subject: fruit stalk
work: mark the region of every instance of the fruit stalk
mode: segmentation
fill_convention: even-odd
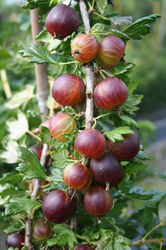
[[[94,83],[94,75],[91,66],[87,65],[85,66],[86,82],[86,95],[87,93],[86,102],[86,114],[85,112],[86,119],[86,123],[85,127],[88,129],[89,128],[91,128],[93,120],[94,100],[93,102]],[[89,32],[90,30],[90,26],[89,15],[87,10],[86,5],[84,0],[79,0],[80,10],[83,22],[86,32]]]

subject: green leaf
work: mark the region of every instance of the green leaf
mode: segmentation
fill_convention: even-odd
[[[110,29],[109,31],[108,29],[108,33],[111,35],[114,35],[119,37],[126,41],[131,39],[130,38],[127,34],[126,34],[123,32],[116,29]]]
[[[165,221],[166,221],[166,198],[164,198],[164,200],[163,198],[159,204],[158,209],[158,213],[160,221],[160,222]]]
[[[63,3],[63,0],[50,0],[50,6],[53,6],[57,4],[58,3]]]
[[[56,64],[56,60],[55,62],[53,55],[48,51],[46,47],[39,45],[31,45],[31,47],[27,50],[18,51],[22,54],[23,57],[27,57],[29,60],[29,62],[37,63],[38,64],[47,63]]]
[[[108,26],[102,23],[96,23],[92,26],[91,30],[92,34],[94,32],[103,32],[108,31]]]
[[[135,115],[135,111],[139,110],[139,109],[138,105],[142,102],[143,96],[144,95],[129,95],[129,96],[125,104],[123,105],[122,106],[122,107],[123,112],[127,113],[126,112],[130,115]]]
[[[136,187],[131,188],[127,194],[126,195],[127,198],[132,199],[146,200],[150,200],[156,202],[160,201],[165,194],[166,193],[155,191],[145,191],[145,189],[139,186],[134,186]]]
[[[150,160],[150,157],[143,152],[140,151],[137,155],[136,157],[137,159],[145,161],[146,160]]]
[[[157,18],[159,18],[162,16],[158,14],[152,14],[152,15],[145,17],[141,18],[137,20],[133,23],[123,30],[123,32],[127,34],[130,38],[138,40],[143,38],[142,37],[146,35],[150,32],[150,28],[151,28],[150,24],[155,22]]]
[[[75,162],[70,159],[68,159],[68,152],[67,148],[59,148],[57,149],[53,152],[51,152],[51,158],[54,160],[53,165],[57,168],[64,168],[68,165],[70,164],[68,163]]]
[[[23,190],[21,190],[17,187],[9,184],[4,186],[3,187],[1,192],[0,192],[2,200],[4,198],[6,198],[7,199],[12,197],[14,200],[14,197],[24,197],[25,195],[25,191]]]
[[[119,37],[126,41],[126,40],[130,40],[130,38],[126,35],[128,34],[123,33],[123,32],[116,29],[110,29],[110,27],[109,26],[102,23],[97,23],[93,25],[91,30],[91,34],[92,33],[97,36],[96,34],[98,34],[100,37],[100,33],[102,38],[104,34],[105,35],[114,35]]]
[[[123,74],[130,74],[132,70],[135,66],[134,64],[130,63],[125,63],[127,64],[121,63],[119,65],[112,69],[112,75],[117,77]]]
[[[41,130],[40,137],[43,143],[48,144],[49,146],[51,138],[51,134],[48,128],[43,126],[41,126]]]
[[[10,172],[12,173],[8,173],[4,174],[2,178],[0,178],[0,185],[5,185],[6,183],[10,184],[8,183],[15,185],[21,182],[22,180],[22,176],[18,173]]]
[[[55,225],[53,228],[54,234],[55,232],[56,237],[51,239],[47,241],[48,246],[56,246],[54,245],[61,247],[68,246],[69,248],[69,250],[73,250],[76,244],[78,243],[77,240],[75,233],[71,230],[69,226],[65,224],[61,224],[63,225]]]
[[[136,176],[144,171],[147,167],[147,165],[141,162],[131,162],[128,164],[127,165],[125,169],[125,174],[130,177],[133,175],[134,176]]]
[[[32,200],[28,198],[15,198],[14,200],[10,200],[10,202],[6,205],[5,214],[8,215],[13,214],[17,214],[21,212],[26,212],[27,214],[31,212],[32,209],[36,210],[41,207],[41,205],[38,201]]]
[[[119,25],[120,26],[126,24],[128,25],[132,23],[133,18],[130,16],[114,16],[110,18],[111,22],[115,24],[115,25]]]
[[[131,250],[131,247],[129,246],[130,244],[130,240],[121,235],[116,235],[114,238],[114,248],[112,249],[116,250],[120,250],[118,249],[125,250]]]
[[[26,85],[24,89],[24,90],[17,92],[19,93],[14,94],[10,100],[5,103],[5,107],[7,107],[9,109],[15,109],[19,107],[24,104],[25,104],[31,99],[34,97],[34,86],[32,85]]]
[[[47,176],[43,169],[43,168],[40,163],[35,153],[32,151],[24,147],[20,146],[19,145],[18,151],[20,160],[22,161],[17,168],[17,170],[24,174],[24,178],[32,179],[34,178],[38,178],[45,179]]]
[[[21,2],[24,2],[22,3],[22,7],[26,9],[30,9],[39,8],[40,12],[40,14],[46,14],[48,12],[49,8],[50,0],[26,0]]]
[[[49,179],[50,177],[51,182],[49,186],[45,189],[43,190],[45,191],[54,190],[52,189],[66,190],[67,188],[63,181],[62,174],[63,170],[61,169],[56,168],[52,168],[50,174]]]
[[[135,120],[130,117],[126,115],[121,115],[120,118],[122,121],[124,126],[127,126],[132,127],[138,129],[139,129],[139,125],[138,124]]]
[[[132,81],[134,80],[130,81],[131,80],[127,81],[126,79],[126,84],[128,88],[129,94],[130,95],[134,94],[133,93],[137,88],[139,84],[140,83],[136,80]]]
[[[116,128],[111,131],[106,131],[105,134],[107,138],[113,142],[118,141],[122,141],[124,140],[123,135],[127,135],[132,134],[130,135],[134,134],[134,130],[133,132],[129,127],[120,127]]]
[[[99,233],[101,234],[95,238],[99,238],[99,240],[97,241],[93,241],[91,242],[97,246],[95,249],[100,250],[100,249],[105,250],[131,250],[130,246],[130,240],[125,237],[122,235],[118,233],[114,233],[113,231],[106,229],[102,228],[101,227]]]
[[[112,120],[111,122],[107,120],[109,119],[107,119],[101,118],[103,119],[98,119],[97,122],[98,126],[99,124],[100,126],[101,127],[103,132],[109,131],[114,128],[113,125]]]
[[[144,189],[144,188],[137,186],[135,187],[130,189],[129,194],[126,196],[129,196],[130,199],[138,199],[136,198],[144,200],[152,199],[153,197],[153,193],[149,192],[146,192]]]
[[[9,132],[9,138],[13,140],[17,140],[23,136],[28,130],[29,129],[28,122],[26,116],[22,113],[20,112],[18,115],[18,119],[16,120],[11,120],[7,121],[7,128]]]
[[[37,35],[36,39],[40,42],[45,43],[47,46],[48,51],[55,51],[64,41],[65,43],[64,39],[63,41],[57,39],[53,39],[53,37],[48,32],[46,28],[45,28]]]
[[[15,220],[11,220],[11,222],[9,226],[3,231],[8,234],[9,234],[13,233],[17,231],[21,231],[24,227],[23,223],[20,222],[20,220],[14,221]]]
[[[107,7],[108,3],[108,1],[106,0],[96,0],[97,7],[100,13],[103,14],[104,14],[105,11]]]

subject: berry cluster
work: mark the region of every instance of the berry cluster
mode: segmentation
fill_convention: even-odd
[[[88,157],[90,161],[88,165],[82,164],[77,162],[65,168],[63,172],[63,181],[70,189],[83,192],[84,196],[84,206],[88,213],[99,217],[105,215],[110,211],[113,202],[112,197],[109,191],[109,186],[117,186],[123,179],[125,173],[120,161],[129,161],[135,157],[139,150],[139,140],[136,134],[123,137],[125,141],[112,143],[111,141],[107,141],[104,136],[97,130],[93,128],[89,128],[80,132],[75,139],[74,148],[78,153],[84,157]],[[92,34],[79,34],[71,41],[71,53],[74,59],[80,63],[88,63],[95,59],[102,69],[110,69],[119,63],[124,54],[125,48],[125,44],[119,37],[113,36],[105,36],[99,44]],[[100,81],[96,86],[94,92],[94,99],[97,107],[103,110],[111,110],[124,104],[128,97],[128,90],[125,84],[119,79],[115,77],[109,77]],[[54,82],[52,89],[52,96],[56,102],[63,106],[74,106],[80,104],[85,95],[85,86],[83,80],[75,74],[66,74],[58,77]],[[47,17],[46,26],[48,31],[54,37],[63,38],[68,35],[77,30],[79,22],[77,13],[69,7],[59,4],[50,11]],[[42,210],[47,219],[56,223],[62,223],[66,221],[72,213],[74,206],[74,199],[68,194],[61,190],[53,190],[45,195],[42,206]],[[61,112],[52,117],[49,123],[49,129],[53,137],[57,140],[62,142],[66,140],[64,134],[72,135],[77,126],[75,121],[70,115]],[[60,22],[57,13],[63,10],[63,21]],[[88,246],[78,246],[74,249],[92,249]],[[69,18],[71,12],[74,14]],[[73,16],[75,20],[73,23]]]
[[[84,206],[88,213],[99,217],[105,215],[110,211],[113,201],[109,190],[109,186],[116,186],[123,180],[125,173],[123,166],[121,165],[121,161],[130,161],[136,156],[139,150],[139,140],[137,135],[125,135],[123,141],[114,143],[107,141],[103,134],[93,128],[86,128],[77,135],[75,139],[74,148],[81,156],[89,158],[89,164],[77,162],[65,168],[63,172],[63,181],[70,189],[82,192],[84,195]],[[104,69],[110,69],[118,65],[124,54],[125,48],[125,43],[119,37],[113,36],[106,36],[99,43],[93,35],[89,34],[79,34],[71,41],[71,54],[76,61],[83,64],[88,63],[96,59],[97,63]],[[45,194],[42,205],[42,209],[43,213],[48,220],[47,222],[41,218],[34,222],[32,230],[34,242],[42,242],[52,235],[52,230],[48,221],[56,223],[63,223],[69,218],[74,208],[74,197],[62,190],[54,190]],[[94,100],[97,107],[103,110],[112,110],[124,104],[128,97],[128,90],[125,84],[119,79],[115,77],[108,77],[96,84],[94,91]],[[55,101],[63,106],[74,106],[79,105],[85,96],[86,88],[82,79],[74,74],[66,74],[58,77],[54,82],[52,89],[52,95]],[[63,39],[67,36],[78,30],[79,22],[79,17],[75,10],[68,6],[63,4],[57,4],[48,14],[46,21],[46,27],[48,31],[54,38]],[[71,116],[61,111],[51,118],[49,122],[49,128],[52,137],[61,142],[67,141],[65,134],[72,135],[77,127],[76,121]],[[6,246],[21,248],[24,241],[24,237],[20,232],[7,236]],[[92,248],[87,245],[77,245],[74,250],[91,250]],[[40,160],[41,154],[41,149],[34,146],[32,149]]]

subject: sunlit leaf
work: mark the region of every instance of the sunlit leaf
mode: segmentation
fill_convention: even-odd
[[[15,198],[14,200],[10,200],[10,201],[7,205],[5,210],[5,214],[9,215],[10,214],[17,214],[21,212],[23,212],[30,213],[32,209],[33,209],[37,210],[36,209],[40,208],[41,205],[40,202],[33,200],[32,200],[29,198]]]
[[[113,142],[118,141],[122,141],[124,140],[123,135],[125,135],[134,134],[134,130],[133,132],[129,127],[120,127],[116,128],[110,131],[106,131],[105,134],[107,138]]]
[[[65,224],[61,224],[63,225],[54,225],[53,230],[56,236],[56,237],[51,239],[47,241],[48,245],[48,246],[52,246],[59,245],[57,246],[61,247],[68,245],[69,246],[69,250],[73,250],[74,246],[78,243],[77,240],[75,233],[71,230],[69,226]]]
[[[5,146],[4,144],[5,151],[2,151],[0,154],[0,158],[4,161],[10,164],[15,163],[19,162],[18,161],[18,154],[17,150],[18,146],[17,142],[13,141],[9,141]]]
[[[123,32],[127,34],[130,38],[135,39],[140,39],[144,36],[148,34],[150,32],[150,28],[151,28],[150,24],[156,21],[156,19],[162,17],[158,14],[152,14],[152,15],[141,18],[137,20],[133,23],[123,30]]]
[[[7,128],[9,132],[9,138],[13,140],[17,140],[21,137],[27,132],[29,128],[28,123],[26,116],[22,113],[20,112],[18,115],[18,119],[16,120],[7,121]]]
[[[133,18],[130,16],[115,16],[110,18],[111,22],[112,22],[116,25],[124,25],[124,24],[128,25],[132,23]]]
[[[34,92],[34,86],[32,85],[26,85],[24,89],[25,90],[20,91],[13,95],[11,99],[5,103],[5,106],[10,109],[15,109],[19,107],[24,104],[25,104],[31,99],[34,97],[33,90]]]
[[[108,1],[106,0],[96,0],[97,7],[100,13],[103,14],[104,14],[105,11],[108,4]]]

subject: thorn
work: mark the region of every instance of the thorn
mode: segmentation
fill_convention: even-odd
[[[74,190],[72,195],[70,199],[70,203],[74,197],[76,193],[76,190]]]
[[[101,221],[100,215],[98,218],[97,216],[97,220],[98,224],[99,224],[103,223]]]
[[[85,112],[83,111],[79,114],[84,117],[85,116]]]
[[[109,191],[110,185],[110,183],[106,183],[106,189],[104,190]]]

